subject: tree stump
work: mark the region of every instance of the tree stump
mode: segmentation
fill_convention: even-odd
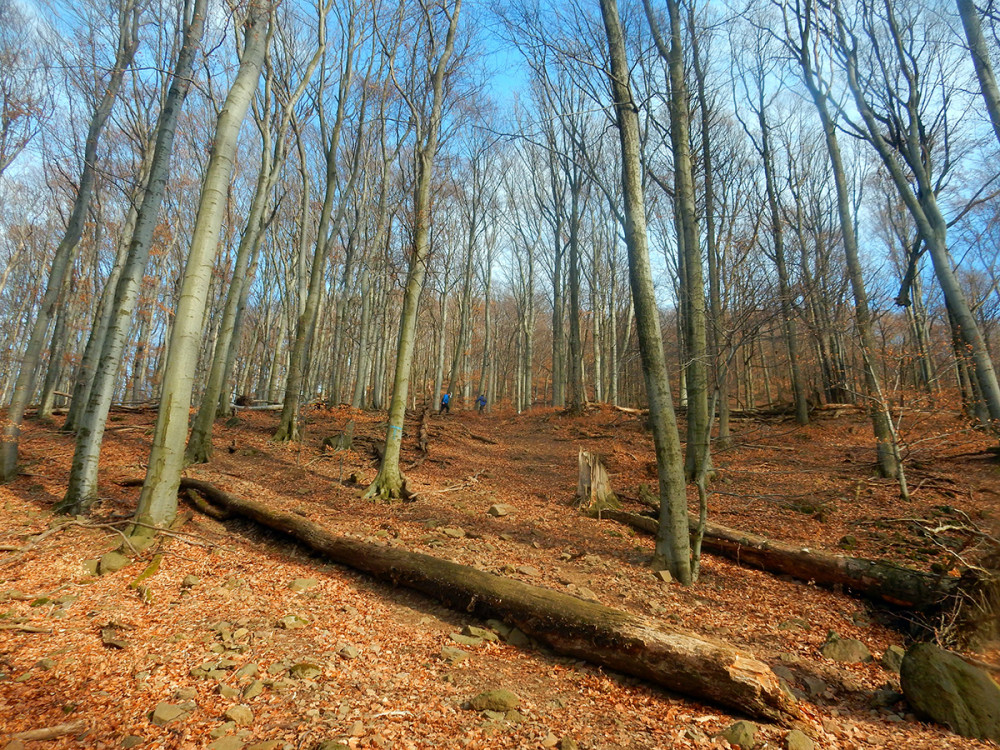
[[[335,452],[341,450],[347,450],[353,448],[353,440],[355,425],[354,420],[350,420],[345,426],[345,429],[338,435],[325,438],[322,444],[323,448],[329,448]]]
[[[599,516],[603,510],[622,508],[610,485],[610,481],[600,454],[588,452],[581,449],[578,455],[579,474],[578,478],[577,499],[578,506],[590,515]]]

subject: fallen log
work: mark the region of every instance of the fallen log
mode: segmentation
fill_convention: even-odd
[[[30,741],[42,741],[54,739],[71,734],[79,734],[87,729],[87,725],[85,721],[80,720],[74,722],[62,724],[50,727],[25,731],[11,735],[11,740],[18,740],[23,742]]]
[[[935,575],[886,562],[839,555],[773,540],[758,535],[740,531],[716,524],[707,523],[701,550],[728,558],[745,565],[830,587],[840,585],[865,598],[880,600],[893,605],[919,611],[937,611],[960,595],[960,578]],[[653,535],[657,530],[658,521],[648,516],[607,509],[601,516]],[[691,528],[693,532],[696,524],[692,519]]]
[[[646,679],[670,690],[727,707],[755,717],[790,725],[802,717],[792,696],[783,690],[778,679],[767,665],[729,645],[598,604],[452,562],[390,546],[335,536],[320,526],[298,516],[270,509],[261,503],[236,497],[202,480],[181,479],[181,489],[194,489],[220,507],[287,535],[329,559],[420,592],[462,612],[505,621],[557,652]]]

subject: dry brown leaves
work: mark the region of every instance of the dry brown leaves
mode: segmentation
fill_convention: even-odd
[[[75,525],[48,535],[25,552],[0,552],[0,618],[0,701],[0,736],[82,720],[90,731],[48,741],[47,748],[117,748],[127,736],[142,737],[144,748],[206,748],[219,736],[239,736],[247,744],[277,740],[276,747],[311,748],[319,741],[340,738],[357,748],[540,748],[569,737],[585,749],[726,747],[715,735],[739,717],[542,650],[486,642],[458,665],[443,659],[440,651],[465,624],[481,625],[424,599],[306,555],[290,543],[237,520],[223,524],[198,515],[162,548],[162,566],[137,589],[128,587],[151,559],[152,551],[117,573],[95,578],[81,565],[119,545],[112,531]],[[915,719],[901,706],[872,708],[871,697],[878,688],[898,689],[898,678],[874,663],[847,666],[824,660],[818,651],[829,630],[864,641],[876,655],[904,636],[880,624],[858,600],[706,557],[700,583],[688,589],[659,582],[646,569],[652,543],[620,526],[580,516],[573,505],[577,448],[604,453],[615,488],[628,500],[650,476],[651,446],[638,417],[603,408],[574,419],[550,410],[482,415],[466,410],[431,419],[428,458],[408,474],[419,501],[400,505],[372,504],[358,498],[375,471],[367,445],[384,437],[383,416],[342,410],[309,412],[303,444],[279,445],[268,441],[277,419],[272,413],[244,412],[237,427],[216,426],[217,458],[189,474],[323,524],[333,531],[400,545],[563,591],[594,594],[601,602],[735,643],[768,662],[823,681],[826,689],[803,703],[818,747],[985,748]],[[823,419],[804,429],[785,422],[734,424],[734,447],[716,451],[711,517],[726,525],[832,550],[849,535],[859,555],[891,558],[919,567],[952,562],[919,540],[905,518],[930,518],[945,505],[961,509],[995,532],[1000,479],[996,464],[980,453],[990,442],[940,405],[910,409],[901,425],[913,448],[908,460],[914,500],[903,507],[892,483],[872,478],[869,432],[859,414]],[[65,488],[73,441],[50,426],[29,424],[22,445],[26,474],[1,489],[0,546],[23,548],[57,522],[49,510]],[[101,502],[90,522],[113,523],[129,516],[138,491],[115,482],[141,476],[155,413],[119,413],[106,439]],[[468,698],[499,686],[521,696],[521,721],[498,721],[461,707]],[[355,451],[324,454],[319,443],[351,419],[357,422]],[[193,712],[162,727],[150,723],[157,704],[194,702]],[[226,710],[237,704],[249,705],[254,717],[248,727],[226,726]],[[403,465],[416,460],[416,417],[407,427]],[[307,661],[322,671],[310,680],[293,678],[287,668]],[[784,731],[764,725],[757,739],[784,748]],[[125,649],[104,645],[101,633],[111,622]],[[315,578],[318,585],[300,594],[287,587],[298,578]],[[216,667],[228,660],[214,678],[192,676],[192,669]],[[288,614],[307,621],[303,628],[278,627]],[[808,630],[778,628],[794,617],[808,622]],[[239,695],[256,680],[266,683],[255,698]],[[485,513],[496,502],[512,510],[499,519]]]

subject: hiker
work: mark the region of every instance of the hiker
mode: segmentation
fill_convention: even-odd
[[[479,413],[483,413],[487,404],[487,400],[484,394],[480,394],[476,402],[478,409]]]
[[[450,393],[447,392],[442,395],[440,407],[440,413],[450,413]]]

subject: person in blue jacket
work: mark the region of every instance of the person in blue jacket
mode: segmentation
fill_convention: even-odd
[[[487,404],[487,400],[484,394],[480,394],[476,402],[478,409],[479,413],[483,413]]]
[[[441,400],[440,409],[441,413],[450,413],[450,393],[445,392],[442,396]]]

